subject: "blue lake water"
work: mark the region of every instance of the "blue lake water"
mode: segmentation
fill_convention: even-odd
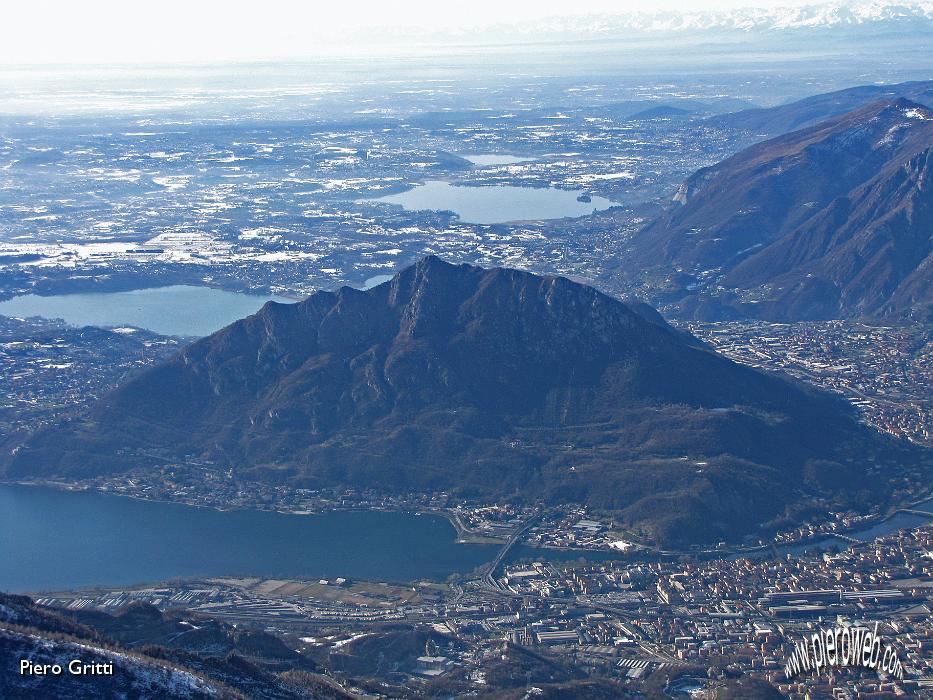
[[[316,515],[292,515],[253,510],[220,511],[178,504],[152,502],[92,492],[69,492],[49,488],[9,485],[0,488],[0,591],[33,592],[96,585],[127,585],[181,578],[222,575],[249,575],[319,579],[339,576],[381,581],[444,580],[453,572],[465,573],[496,556],[497,546],[457,544],[454,526],[440,516],[387,512],[334,512]]]
[[[924,515],[920,513],[909,513],[899,512],[885,520],[862,529],[846,533],[849,537],[865,542],[869,542],[877,537],[904,529],[915,528],[926,524],[933,523],[933,515]],[[833,548],[844,550],[852,543],[848,541],[831,535],[803,544],[783,545],[751,554],[751,558],[765,558],[775,556],[798,555],[829,550]],[[933,514],[933,497],[910,509]]]
[[[290,303],[295,301],[279,297],[238,293],[206,287],[183,285],[174,285],[129,291],[64,294],[47,296],[25,295],[0,302],[0,315],[22,317],[36,316],[61,319],[75,326],[136,326],[167,335],[204,336],[256,311],[269,300]]]
[[[465,573],[494,558],[499,545],[457,544],[454,527],[441,516],[377,511],[293,515],[247,509],[222,511],[179,504],[146,501],[88,491],[75,492],[18,485],[0,485],[0,591],[35,592],[99,585],[118,586],[204,576],[241,575],[311,579],[345,577],[382,581],[443,580],[453,573]],[[521,545],[512,548],[507,560],[594,561],[629,558],[621,553],[543,550]],[[889,520],[852,535],[863,539],[932,521],[931,517],[900,513]],[[831,539],[805,546],[779,547],[779,555],[827,548],[837,543],[843,549],[848,543]],[[757,556],[774,556],[773,549]],[[918,508],[929,510],[933,500]]]
[[[382,274],[373,276],[365,280],[362,286],[362,289],[367,290],[379,285],[392,279],[394,275],[388,274]]]
[[[593,195],[589,202],[579,201],[582,191],[508,186],[456,186],[443,181],[428,181],[405,192],[380,198],[373,201],[400,205],[409,211],[430,210],[455,212],[464,223],[488,224],[585,216],[614,206],[613,201]]]

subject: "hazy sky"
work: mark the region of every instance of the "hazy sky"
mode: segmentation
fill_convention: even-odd
[[[560,16],[606,13],[619,14],[640,10],[675,10],[722,9],[751,6],[762,7],[806,4],[801,0],[653,0],[649,3],[627,0],[411,0],[404,2],[350,0],[309,2],[281,0],[228,0],[221,2],[210,0],[11,0],[3,5],[0,33],[0,66],[58,63],[115,63],[243,60],[298,57],[330,53],[353,46],[354,40],[364,35],[362,50],[373,43],[374,30],[416,27],[447,30]]]

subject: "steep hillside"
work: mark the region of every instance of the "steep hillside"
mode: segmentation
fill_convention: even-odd
[[[742,536],[790,507],[821,497],[850,501],[884,499],[886,483],[868,483],[865,467],[873,454],[883,455],[894,475],[898,461],[915,459],[857,424],[841,401],[732,363],[665,325],[662,319],[566,279],[503,269],[489,270],[427,258],[374,289],[320,292],[295,305],[268,304],[258,313],[188,347],[174,359],[137,377],[97,404],[85,417],[39,433],[4,457],[7,476],[89,475],[199,457],[238,477],[308,487],[353,485],[397,492],[445,491],[492,500],[579,502],[619,512],[634,527],[668,543]]]
[[[340,698],[351,697],[331,681],[310,672],[313,663],[286,648],[278,638],[264,633],[238,630],[208,619],[196,618],[197,624],[173,625],[172,614],[167,616],[149,605],[136,605],[115,616],[100,612],[71,613],[39,607],[29,597],[0,594],[0,659],[11,666],[0,673],[0,697],[11,700],[40,698],[52,700],[140,698],[296,700],[300,698]],[[18,673],[20,659],[29,659],[33,664],[59,665],[62,673]],[[69,664],[77,658],[82,674],[69,672]],[[211,630],[213,644],[203,635],[196,635],[199,629]],[[300,677],[301,683],[291,683],[292,673]],[[186,631],[191,633],[188,639],[180,639]]]
[[[753,146],[716,165],[696,172],[679,190],[670,209],[633,238],[630,258],[623,262],[632,280],[646,285],[655,300],[678,306],[683,314],[714,318],[732,313],[775,320],[819,319],[845,317],[933,320],[933,159],[933,111],[903,99],[870,105],[814,126]]]

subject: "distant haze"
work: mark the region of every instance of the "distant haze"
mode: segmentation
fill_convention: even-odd
[[[845,24],[894,16],[914,15],[930,18],[930,3],[842,2],[820,5],[801,14],[796,8],[805,3],[792,0],[656,0],[644,15],[645,4],[628,0],[580,0],[571,4],[554,0],[503,2],[477,0],[467,3],[441,3],[424,0],[393,4],[351,0],[340,3],[300,3],[277,0],[262,2],[193,2],[129,3],[110,0],[64,3],[42,0],[5,6],[3,28],[0,32],[0,67],[42,64],[97,64],[166,63],[299,59],[313,56],[359,54],[408,49],[420,43],[444,44],[482,40],[497,33],[525,35],[531,41],[543,26],[546,32],[603,33],[620,27],[645,31],[668,28],[704,28],[714,16],[713,26],[724,26],[723,16],[738,9],[741,21],[724,23],[743,29],[760,22],[761,16],[776,13],[778,26],[810,26],[831,15],[833,23]],[[636,16],[634,23],[617,18]]]

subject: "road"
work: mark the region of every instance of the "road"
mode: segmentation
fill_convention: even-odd
[[[504,559],[506,555],[516,542],[518,542],[524,533],[537,521],[539,516],[535,515],[523,523],[521,527],[514,532],[500,550],[494,560],[487,565],[487,569],[481,580],[485,588],[494,592],[511,594],[512,592],[502,588],[495,579],[494,574]]]
[[[612,606],[594,603],[587,599],[578,599],[576,604],[586,608],[608,613],[629,623],[627,628],[640,638],[635,641],[641,649],[649,656],[653,656],[661,662],[676,665],[682,665],[683,661],[672,655],[661,645],[651,640],[638,623],[639,615],[627,610]]]

